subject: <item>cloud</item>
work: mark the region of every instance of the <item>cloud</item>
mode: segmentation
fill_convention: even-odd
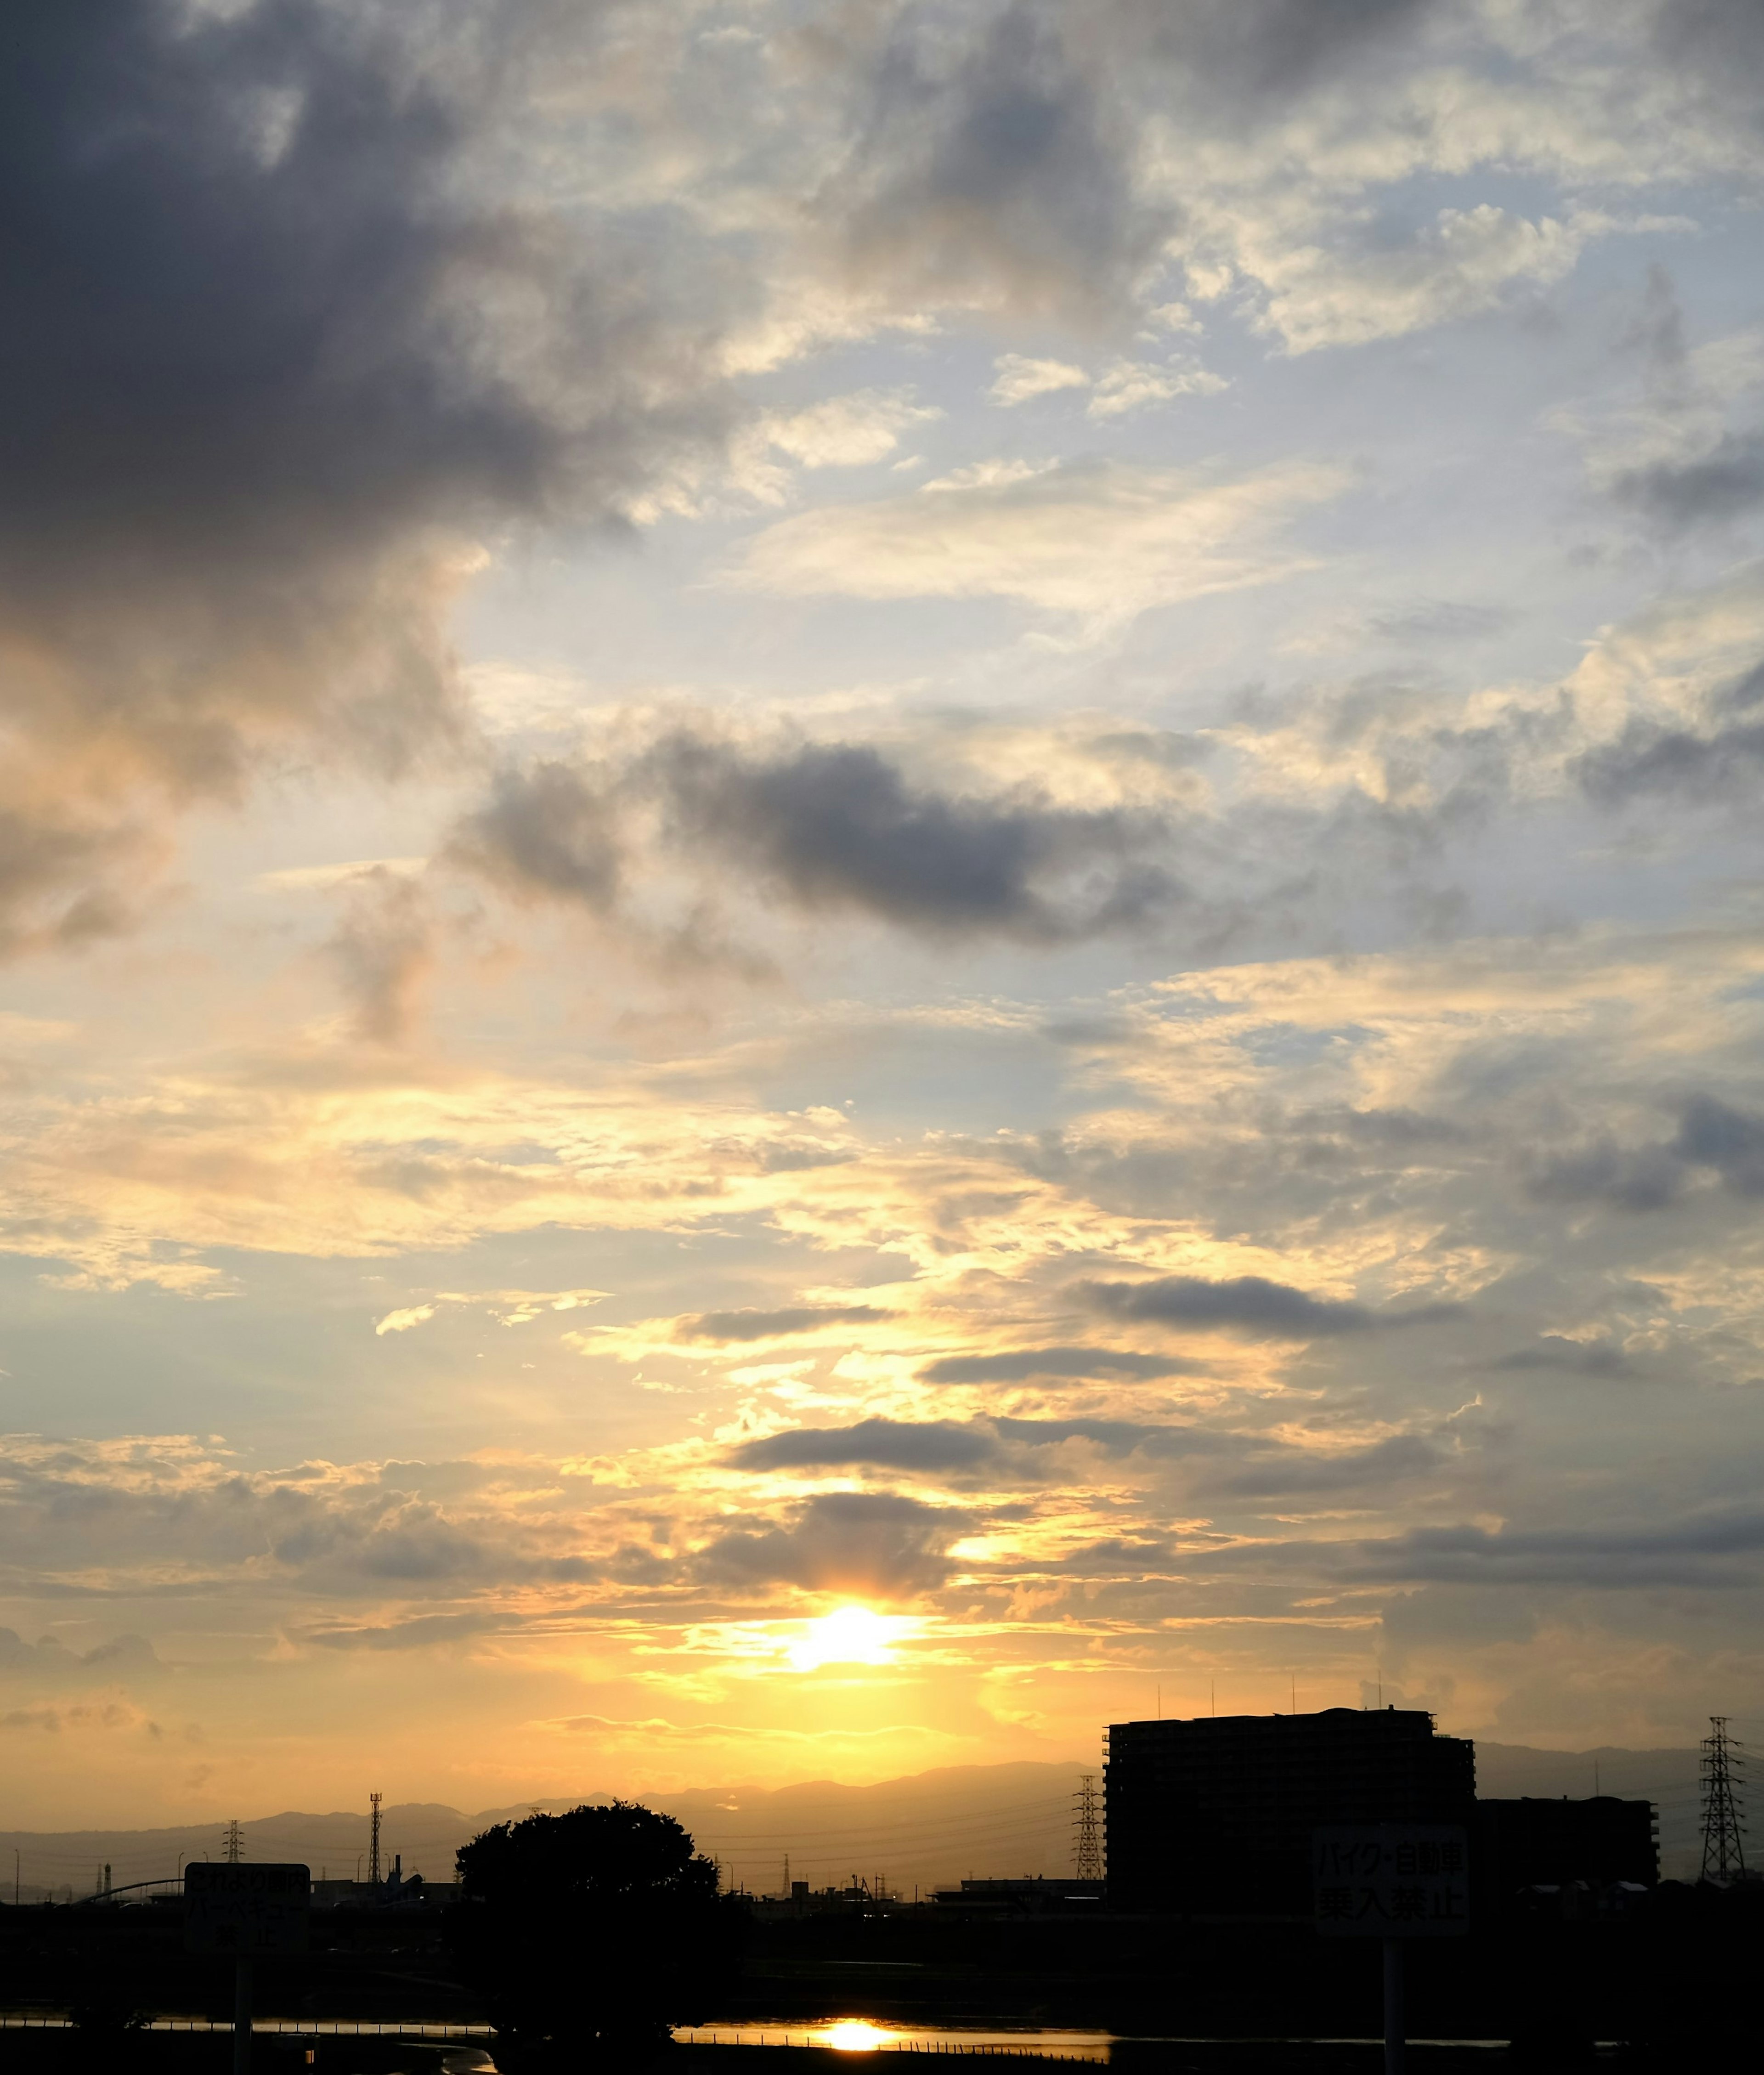
[[[840,595],[876,599],[1001,597],[1046,611],[1106,621],[1124,619],[1159,606],[1276,581],[1311,564],[1281,543],[1280,536],[1304,508],[1337,497],[1350,483],[1342,469],[1297,460],[1234,475],[1221,469],[1167,469],[1101,460],[981,465],[886,499],[823,507],[783,520],[752,536],[731,565],[725,580],[735,587],[786,596]]]
[[[608,1293],[590,1288],[559,1291],[532,1291],[522,1290],[437,1292],[424,1302],[391,1311],[375,1323],[376,1336],[406,1332],[433,1319],[441,1307],[458,1306],[482,1307],[492,1313],[504,1327],[528,1323],[546,1313],[567,1313],[602,1301]]]
[[[125,1634],[82,1652],[72,1648],[52,1634],[43,1637],[35,1646],[26,1642],[10,1628],[0,1628],[0,1677],[51,1681],[56,1684],[106,1682],[155,1673],[164,1668],[151,1642],[138,1634]]]
[[[700,1552],[696,1568],[708,1580],[739,1585],[788,1584],[817,1592],[837,1591],[894,1600],[935,1588],[952,1569],[947,1547],[973,1526],[971,1515],[954,1509],[932,1507],[900,1494],[835,1493],[816,1496],[796,1511],[789,1526],[721,1535]]]
[[[747,1443],[731,1452],[729,1460],[735,1467],[750,1471],[856,1466],[930,1471],[975,1468],[994,1457],[996,1444],[987,1430],[969,1424],[946,1422],[906,1423],[872,1417],[847,1427],[790,1430]]]
[[[1090,378],[1081,367],[1054,360],[1033,358],[1012,352],[1000,355],[994,362],[995,379],[988,393],[990,401],[1008,408],[1063,389],[1089,387]]]
[[[596,784],[594,774],[553,760],[540,760],[523,768],[506,767],[496,775],[489,804],[462,820],[449,844],[450,855],[520,897],[565,897],[600,912],[611,907],[619,889],[623,866],[613,801],[605,784]]]
[[[1295,1287],[1252,1275],[1215,1281],[1182,1275],[1139,1282],[1085,1282],[1075,1286],[1075,1294],[1094,1309],[1119,1319],[1241,1332],[1253,1337],[1302,1340],[1354,1333],[1450,1316],[1456,1307],[1434,1305],[1398,1313],[1381,1312],[1355,1302],[1318,1298]]]
[[[908,928],[954,935],[986,932],[1052,942],[1137,923],[1174,897],[1174,882],[1149,856],[1166,839],[1157,818],[1122,809],[1081,810],[1058,806],[1028,790],[998,798],[951,796],[914,788],[883,755],[868,747],[810,745],[761,761],[700,738],[675,735],[656,752],[674,841],[687,850],[707,846],[747,868],[758,881],[805,909],[859,909]]]
[[[919,786],[882,752],[865,744],[807,743],[755,752],[706,735],[678,730],[621,765],[543,763],[499,777],[491,806],[463,822],[452,847],[456,859],[524,898],[565,898],[603,913],[652,844],[660,860],[699,867],[725,893],[731,879],[801,912],[855,911],[906,929],[944,938],[988,934],[1037,943],[1057,943],[1143,925],[1179,901],[1179,889],[1164,859],[1174,832],[1166,814],[1146,808],[1065,806],[1026,785],[1001,794],[955,794]],[[644,807],[656,818],[646,835],[631,825]]]
[[[1572,771],[1589,797],[1601,806],[1620,806],[1636,797],[1666,793],[1678,794],[1693,804],[1714,805],[1754,793],[1764,760],[1764,723],[1748,722],[1704,734],[1638,717],[1629,722],[1616,740],[1587,751],[1574,761]]]
[[[1086,415],[1098,420],[1117,416],[1144,406],[1186,396],[1216,394],[1228,386],[1224,379],[1195,363],[1161,363],[1120,361],[1112,366],[1099,378]]]
[[[882,391],[872,389],[829,399],[793,413],[766,417],[758,429],[767,442],[807,468],[864,466],[881,460],[896,449],[901,433],[909,426],[934,421],[944,415],[939,408],[919,404],[909,391]]]
[[[1657,462],[1617,473],[1611,484],[1611,492],[1619,503],[1633,507],[1654,524],[1675,531],[1731,520],[1764,503],[1764,433],[1725,432],[1708,451],[1693,459]]]
[[[481,1635],[504,1632],[519,1627],[519,1619],[487,1611],[416,1617],[383,1625],[355,1626],[293,1626],[288,1630],[292,1639],[300,1643],[337,1651],[395,1652],[470,1640]]]
[[[1509,1352],[1486,1365],[1493,1370],[1505,1373],[1558,1370],[1575,1373],[1600,1376],[1624,1373],[1629,1366],[1622,1350],[1607,1341],[1580,1342],[1555,1335],[1542,1335],[1536,1344]]]
[[[1360,1448],[1335,1452],[1297,1449],[1267,1452],[1244,1467],[1215,1478],[1207,1489],[1230,1497],[1294,1498],[1377,1489],[1438,1474],[1448,1460],[1435,1444],[1418,1436],[1398,1435]]]
[[[1517,286],[1547,287],[1571,272],[1588,241],[1623,226],[1596,213],[1574,212],[1563,219],[1543,215],[1533,222],[1484,201],[1465,209],[1446,208],[1402,242],[1379,234],[1386,226],[1330,245],[1298,245],[1266,254],[1257,271],[1269,296],[1264,323],[1294,353],[1365,343],[1464,318],[1493,306]]]
[[[692,1315],[677,1321],[671,1336],[677,1341],[740,1344],[801,1335],[843,1326],[861,1325],[887,1320],[894,1315],[887,1310],[862,1305],[730,1310]]]
[[[710,280],[632,262],[586,219],[561,242],[554,217],[477,176],[549,28],[547,10],[511,3],[365,12],[303,0],[202,8],[118,0],[112,6],[35,9],[19,20],[0,102],[0,180],[16,203],[0,269],[10,342],[0,416],[0,672],[14,741],[0,816],[34,825],[35,882],[9,888],[0,854],[0,897],[49,907],[15,926],[36,941],[118,927],[155,852],[159,820],[193,796],[236,796],[260,756],[287,750],[398,770],[448,738],[457,725],[442,615],[489,532],[568,512],[598,518],[620,512],[682,452],[714,446],[727,420],[706,333]]]
[[[1684,1183],[1683,1164],[1670,1147],[1658,1145],[1626,1149],[1603,1137],[1584,1149],[1544,1158],[1535,1165],[1527,1179],[1527,1193],[1539,1202],[1600,1201],[1629,1211],[1650,1211],[1666,1207],[1676,1200]]]
[[[897,13],[886,44],[860,76],[851,114],[853,147],[817,201],[821,216],[850,275],[900,301],[1069,315],[1086,325],[1128,306],[1134,283],[1174,222],[1170,205],[1146,194],[1134,177],[1133,126],[1122,101],[1078,55],[1083,47],[1057,10],[1021,3],[953,20],[913,10]]]
[[[1764,1119],[1741,1112],[1707,1094],[1692,1097],[1685,1105],[1674,1149],[1685,1161],[1716,1169],[1731,1192],[1745,1198],[1764,1197]]]
[[[1492,1530],[1468,1526],[1418,1529],[1384,1539],[1343,1544],[1323,1559],[1352,1576],[1436,1582],[1571,1585],[1603,1590],[1647,1589],[1671,1586],[1738,1587],[1755,1584],[1764,1574],[1764,1514],[1729,1508],[1704,1516],[1653,1525],[1637,1523],[1586,1528]]]
[[[358,1035],[373,1042],[391,1045],[408,1037],[417,1017],[423,989],[434,964],[433,923],[422,888],[404,876],[378,864],[350,884],[346,912],[325,948],[355,1009],[354,1024]]]
[[[980,1355],[946,1356],[932,1361],[917,1371],[920,1380],[927,1383],[961,1385],[1018,1382],[1041,1378],[1091,1379],[1116,1377],[1138,1379],[1208,1373],[1208,1365],[1181,1358],[1088,1346],[1058,1346]]]

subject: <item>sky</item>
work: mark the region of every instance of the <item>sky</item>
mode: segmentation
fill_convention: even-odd
[[[0,1732],[10,1824],[50,1827],[433,1800],[456,1805],[1095,1757],[1111,1720],[1400,1700],[1504,1744],[1670,1746],[1764,1717],[1764,18],[1753,0],[67,0],[16,21],[0,95]]]

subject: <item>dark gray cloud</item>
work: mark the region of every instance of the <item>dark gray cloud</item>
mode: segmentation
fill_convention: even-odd
[[[60,1684],[100,1683],[158,1671],[163,1667],[150,1642],[138,1634],[123,1634],[84,1651],[77,1650],[52,1635],[43,1637],[35,1645],[24,1642],[14,1630],[0,1627],[0,1677],[47,1680]]]
[[[449,843],[451,855],[524,898],[546,897],[576,901],[597,911],[610,909],[619,891],[622,867],[621,847],[613,802],[574,767],[543,759],[524,769],[506,768],[495,777],[488,804],[462,821]]]
[[[1172,226],[1170,215],[1142,200],[1133,176],[1133,125],[1119,96],[1086,55],[1108,45],[1110,23],[1101,19],[1076,35],[1074,18],[1046,3],[1008,5],[963,37],[920,10],[904,10],[888,45],[862,74],[851,154],[819,201],[822,216],[849,267],[902,295],[1066,314],[1088,327],[1128,308],[1130,285]]]
[[[878,750],[863,745],[805,745],[768,759],[751,758],[703,737],[680,734],[660,747],[653,758],[677,841],[694,850],[706,845],[747,868],[761,884],[805,909],[857,909],[906,927],[952,935],[988,933],[1052,942],[1142,922],[1177,896],[1174,882],[1150,853],[1166,846],[1170,831],[1159,818],[1124,810],[1076,811],[1027,793],[996,798],[955,797],[917,789]]]
[[[1620,474],[1611,486],[1613,496],[1657,525],[1678,531],[1734,519],[1764,503],[1764,433],[1729,432],[1708,452],[1692,460],[1655,462]]]
[[[739,1530],[722,1536],[701,1551],[696,1563],[700,1576],[717,1583],[756,1586],[783,1582],[814,1590],[839,1590],[884,1598],[903,1597],[942,1584],[951,1568],[947,1547],[973,1526],[972,1515],[954,1509],[933,1507],[896,1493],[839,1493],[819,1494],[797,1510],[789,1526],[759,1531]]]
[[[990,1423],[1001,1439],[1032,1448],[1058,1446],[1075,1439],[1084,1440],[1110,1456],[1120,1456],[1138,1453],[1156,1457],[1214,1454],[1231,1450],[1236,1445],[1232,1437],[1174,1423],[1142,1423],[1099,1419],[1046,1419],[997,1418]]]
[[[1140,1282],[1085,1282],[1075,1286],[1075,1294],[1094,1309],[1121,1320],[1233,1330],[1256,1337],[1302,1340],[1373,1331],[1381,1327],[1431,1321],[1453,1315],[1456,1307],[1435,1304],[1395,1313],[1378,1311],[1355,1302],[1317,1298],[1298,1288],[1255,1275],[1217,1280],[1178,1276]]]
[[[1554,1369],[1584,1375],[1605,1376],[1626,1373],[1629,1366],[1621,1349],[1605,1341],[1580,1343],[1553,1335],[1542,1335],[1534,1345],[1510,1352],[1484,1365],[1496,1372],[1519,1373]]]
[[[14,11],[0,90],[0,184],[9,200],[0,270],[6,378],[0,393],[0,664],[6,714],[27,746],[7,785],[87,801],[97,835],[122,843],[142,784],[172,797],[234,788],[267,747],[287,743],[395,768],[450,729],[452,692],[441,620],[463,545],[514,520],[617,512],[658,466],[717,437],[723,412],[712,362],[715,271],[659,264],[669,227],[654,222],[642,249],[581,221],[569,242],[540,210],[487,201],[473,166],[519,101],[557,10],[520,0],[387,10],[290,0],[200,10],[156,0],[72,0]],[[103,864],[65,814],[51,819],[37,868],[68,880],[69,913],[100,896],[81,882]],[[569,35],[591,41],[598,8],[575,10]]]
[[[864,1465],[897,1469],[965,1470],[990,1461],[998,1452],[992,1434],[982,1426],[950,1422],[906,1423],[872,1417],[847,1427],[794,1430],[764,1437],[736,1448],[728,1459],[737,1468],[756,1471],[800,1468]]]
[[[382,866],[361,876],[350,887],[346,912],[325,949],[354,1007],[357,1033],[375,1042],[392,1043],[407,1037],[417,1014],[420,996],[433,964],[433,926],[421,887]]]
[[[1157,0],[1124,0],[1120,14],[1138,33],[1133,39],[1181,65],[1207,93],[1252,102],[1259,99],[1282,100],[1348,68],[1363,68],[1368,57],[1388,56],[1400,48],[1406,32],[1435,10],[1439,0],[1196,0],[1196,3],[1173,8]]]
[[[892,1315],[888,1311],[863,1305],[840,1307],[806,1307],[719,1311],[683,1318],[675,1323],[672,1337],[677,1340],[723,1344],[739,1344],[806,1333],[833,1326],[863,1324],[884,1320]]]
[[[309,1626],[289,1629],[292,1640],[327,1649],[342,1651],[396,1652],[468,1640],[483,1634],[514,1630],[522,1626],[520,1619],[487,1610],[416,1617],[380,1626]]]
[[[1527,1194],[1542,1203],[1600,1202],[1622,1210],[1646,1212],[1664,1208],[1677,1199],[1687,1178],[1683,1159],[1667,1145],[1654,1145],[1625,1149],[1607,1137],[1573,1151],[1548,1156],[1534,1162],[1526,1181]]]
[[[1447,1460],[1435,1444],[1418,1436],[1397,1435],[1362,1448],[1333,1452],[1292,1448],[1258,1452],[1252,1463],[1211,1481],[1207,1489],[1223,1496],[1239,1497],[1298,1497],[1381,1488],[1437,1474]]]
[[[1025,789],[996,797],[950,794],[920,787],[878,749],[863,744],[797,744],[765,755],[681,730],[625,764],[543,762],[501,774],[489,804],[459,825],[450,845],[453,855],[520,895],[573,901],[602,912],[613,905],[632,844],[627,810],[643,804],[658,812],[661,840],[674,854],[725,881],[731,868],[756,891],[805,911],[859,913],[923,934],[946,938],[988,934],[1049,945],[1146,925],[1178,902],[1181,892],[1165,860],[1174,833],[1166,817],[1134,809],[1067,809]]]
[[[946,1356],[934,1361],[918,1371],[919,1380],[930,1383],[962,1385],[1021,1381],[1039,1377],[1086,1379],[1120,1377],[1143,1379],[1209,1373],[1207,1364],[1174,1357],[1090,1346],[1058,1346],[973,1356]]]
[[[1574,761],[1574,773],[1589,797],[1600,805],[1618,806],[1641,795],[1666,793],[1680,794],[1694,804],[1718,804],[1741,797],[1749,801],[1756,796],[1761,772],[1764,772],[1764,723],[1743,723],[1704,733],[1633,719],[1615,741],[1587,752]]]
[[[1716,1170],[1727,1187],[1737,1195],[1753,1199],[1764,1195],[1764,1119],[1744,1112],[1705,1094],[1692,1098],[1685,1105],[1674,1149],[1685,1161]]]
[[[1697,1094],[1683,1102],[1678,1132],[1669,1140],[1627,1148],[1605,1138],[1581,1149],[1542,1158],[1534,1164],[1526,1182],[1529,1194],[1541,1202],[1599,1202],[1625,1211],[1650,1211],[1670,1207],[1680,1199],[1695,1168],[1712,1169],[1732,1194],[1749,1199],[1764,1195],[1764,1120],[1707,1094]]]
[[[1676,1586],[1737,1586],[1756,1583],[1764,1573],[1764,1513],[1741,1510],[1656,1526],[1619,1526],[1589,1529],[1487,1530],[1469,1526],[1418,1530],[1387,1539],[1340,1546],[1342,1564],[1351,1576],[1406,1581],[1561,1584],[1613,1589]],[[1322,1555],[1323,1544],[1305,1547]]]

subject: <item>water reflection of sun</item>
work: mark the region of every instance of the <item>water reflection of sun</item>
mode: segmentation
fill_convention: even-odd
[[[827,2028],[827,2043],[834,2049],[845,2052],[859,2052],[872,2050],[884,2044],[889,2036],[886,2031],[864,2020],[848,2019],[837,2022]]]
[[[917,1626],[910,1617],[881,1615],[861,1605],[847,1605],[805,1624],[804,1635],[789,1647],[789,1661],[797,1671],[810,1671],[828,1664],[881,1665],[892,1661],[892,1646]]]

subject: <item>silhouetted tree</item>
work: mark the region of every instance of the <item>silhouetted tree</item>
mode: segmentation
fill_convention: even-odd
[[[740,1921],[731,1899],[718,1897],[717,1872],[676,1820],[633,1804],[617,1802],[495,1826],[459,1849],[460,1896],[449,1922],[459,1971],[484,1998],[498,2035],[497,2059],[504,2069],[538,2069],[613,2050],[628,2062],[666,2043],[670,2025],[694,2018],[731,1969]]]

